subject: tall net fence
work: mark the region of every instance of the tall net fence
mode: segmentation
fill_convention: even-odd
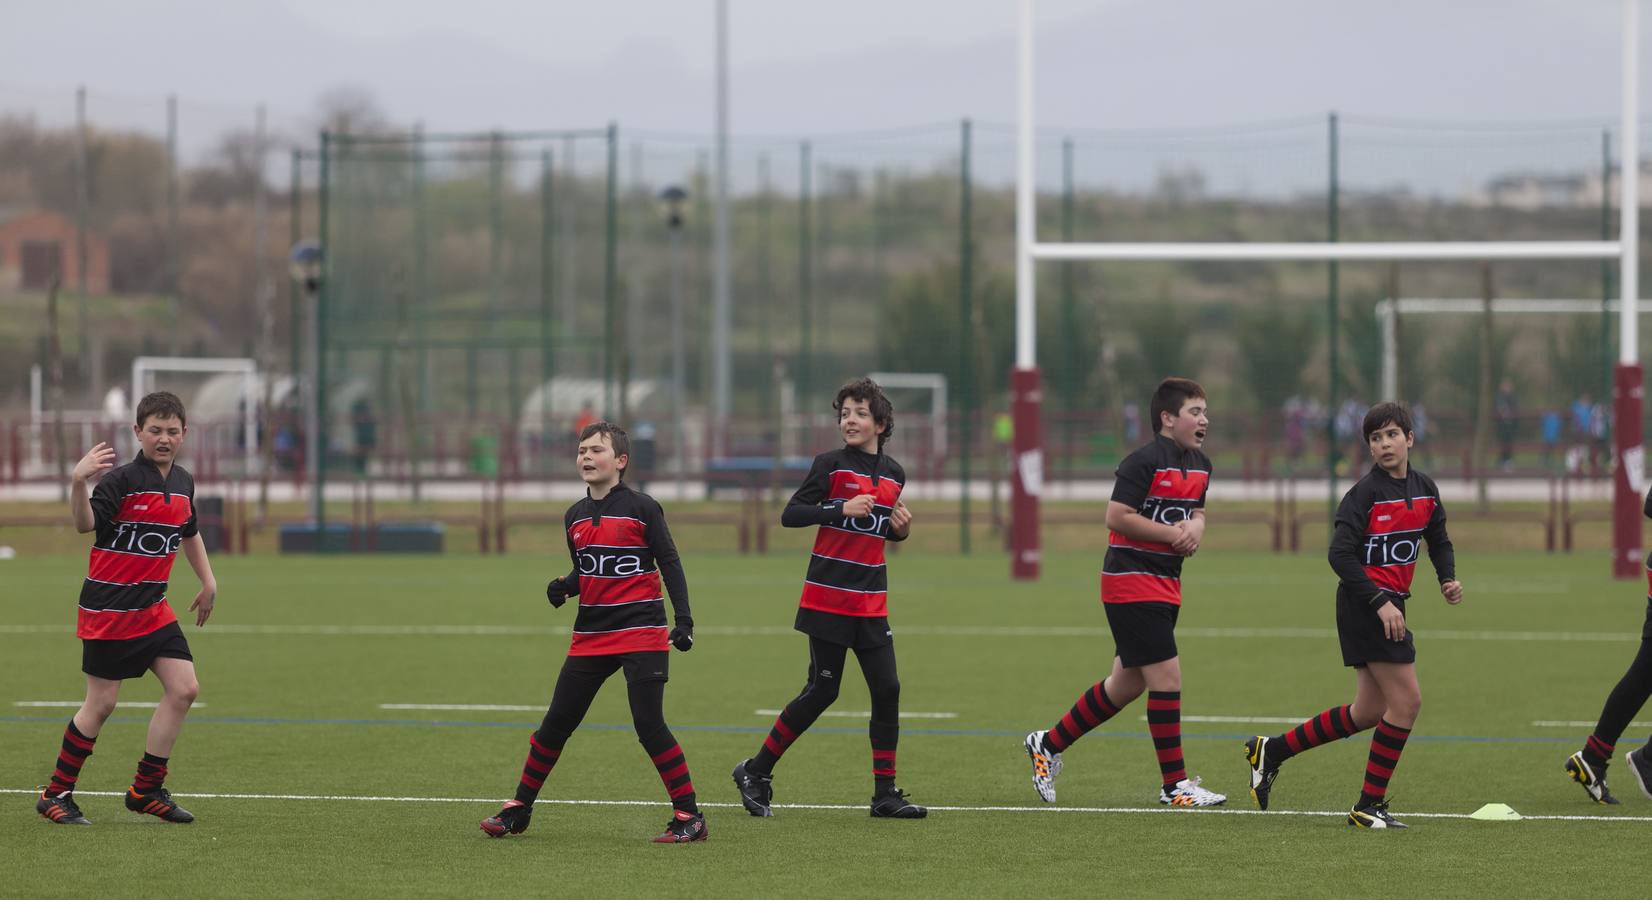
[[[1013,337],[1015,135],[1006,124],[951,122],[856,134],[735,138],[728,150],[731,414],[720,430],[713,417],[716,151],[706,136],[612,129],[436,135],[372,123],[332,128],[316,147],[314,122],[272,114],[264,146],[244,155],[253,111],[220,111],[222,141],[170,155],[166,101],[121,105],[123,120],[104,122],[97,94],[88,97],[88,164],[77,168],[74,113],[7,120],[0,173],[6,208],[53,211],[107,238],[108,287],[88,298],[85,357],[73,285],[59,296],[66,405],[93,410],[139,354],[254,357],[277,384],[261,434],[281,475],[309,478],[301,377],[322,361],[326,463],[333,474],[400,480],[566,477],[577,424],[592,417],[621,419],[639,436],[639,472],[734,479],[782,469],[833,441],[830,397],[838,384],[869,371],[940,377],[946,414],[933,418],[934,389],[904,389],[894,453],[923,480],[993,477],[1003,469]],[[1117,457],[1148,434],[1147,393],[1168,373],[1200,378],[1212,393],[1217,463],[1224,473],[1258,480],[1360,469],[1357,411],[1390,391],[1421,409],[1424,456],[1434,468],[1474,475],[1600,474],[1603,466],[1615,315],[1590,306],[1616,296],[1615,267],[1594,262],[1495,263],[1041,263],[1037,320],[1050,477],[1059,485],[1107,478]],[[1046,130],[1036,144],[1040,240],[1222,241],[1611,239],[1615,234],[1614,137],[1596,122],[1447,123],[1354,116],[1310,116],[1216,128],[1146,131]],[[43,289],[21,275],[20,248],[0,247],[0,293],[26,326],[5,331],[7,404],[31,403],[29,366],[48,363]],[[280,274],[287,247],[306,238],[324,243],[327,267],[318,304]],[[8,478],[46,477],[52,437],[37,428],[5,441]],[[1571,301],[1565,311],[1484,314],[1484,297]],[[181,134],[217,121],[183,101],[176,117]],[[303,327],[310,308],[320,309],[318,361]],[[274,294],[265,323],[258,286]]]

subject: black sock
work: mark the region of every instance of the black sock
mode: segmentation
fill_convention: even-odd
[[[1043,749],[1048,754],[1057,754],[1065,751],[1071,744],[1090,731],[1107,721],[1119,712],[1120,707],[1114,704],[1105,691],[1104,682],[1098,682],[1085,692],[1065,715],[1044,734]]]
[[[1372,738],[1364,784],[1356,808],[1366,808],[1385,799],[1388,785],[1396,768],[1411,730],[1396,726],[1383,719],[1377,725]]]
[[[1602,740],[1597,734],[1591,734],[1585,743],[1582,754],[1591,767],[1597,770],[1605,770],[1615,750],[1615,745]]]
[[[1294,729],[1268,741],[1265,750],[1268,763],[1277,765],[1299,753],[1325,743],[1346,738],[1361,730],[1354,721],[1350,704],[1330,708],[1305,721]]]
[[[899,725],[895,723],[874,722],[869,725],[869,733],[872,751],[872,770],[875,786],[875,796],[882,796],[894,790],[896,775],[896,751],[899,734]]]
[[[533,803],[559,758],[565,739],[548,738],[540,733],[536,733],[530,736],[530,747],[519,782],[515,797],[517,801],[529,805]]]
[[[136,794],[146,794],[158,789],[163,785],[167,772],[167,763],[170,758],[154,756],[146,751],[138,765],[136,774],[130,790]]]
[[[55,769],[46,792],[50,797],[73,791],[81,769],[93,751],[96,738],[83,735],[71,720],[66,727]]]
[[[807,725],[801,726],[797,723],[789,704],[777,717],[758,751],[752,758],[747,768],[752,774],[772,775],[774,766]]]

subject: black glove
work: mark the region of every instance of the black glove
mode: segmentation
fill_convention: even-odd
[[[563,578],[559,577],[550,581],[545,592],[552,607],[560,608],[571,594]]]
[[[691,650],[694,644],[693,629],[693,619],[684,615],[676,618],[676,624],[669,634],[669,641],[678,651],[685,652]]]

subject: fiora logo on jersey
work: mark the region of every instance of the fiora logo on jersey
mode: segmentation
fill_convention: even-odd
[[[1415,532],[1400,535],[1380,534],[1369,535],[1365,547],[1365,565],[1372,566],[1405,565],[1417,562],[1421,539]]]
[[[179,548],[182,538],[174,525],[157,531],[154,526],[145,527],[146,523],[123,523],[118,524],[109,549],[128,552],[134,552],[155,556],[174,554]]]
[[[1164,498],[1150,497],[1143,504],[1138,513],[1159,524],[1173,525],[1186,521],[1191,517],[1192,509],[1187,505],[1181,505],[1192,501],[1169,502]]]
[[[838,527],[860,533],[881,535],[886,532],[889,521],[889,515],[874,512],[870,515],[858,518],[844,518],[840,520]]]
[[[579,574],[600,577],[621,577],[645,574],[653,571],[650,561],[645,560],[641,554],[618,552],[604,552],[589,549],[578,552]]]

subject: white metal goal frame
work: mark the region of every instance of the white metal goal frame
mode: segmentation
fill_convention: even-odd
[[[1418,315],[1479,315],[1485,312],[1485,301],[1477,298],[1444,298],[1403,297],[1381,299],[1374,305],[1381,343],[1381,368],[1380,387],[1384,397],[1398,399],[1398,338],[1400,318]],[[1494,316],[1521,315],[1602,315],[1604,306],[1606,314],[1620,313],[1623,304],[1617,300],[1583,299],[1526,299],[1507,298],[1491,300],[1491,311]],[[1652,311],[1642,302],[1638,304],[1637,314],[1643,316]]]
[[[927,390],[932,393],[931,424],[931,443],[932,455],[937,459],[944,459],[948,449],[946,419],[948,407],[948,393],[947,378],[941,373],[873,372],[867,376],[883,388]]]
[[[256,362],[248,358],[225,358],[141,356],[134,359],[132,367],[132,399],[135,404],[151,390],[149,376],[158,372],[179,372],[213,374],[239,374],[241,379],[243,446],[247,474],[256,471],[258,452],[258,434],[257,423],[258,407],[261,401],[258,389],[259,374]]]
[[[1618,260],[1621,289],[1618,368],[1615,376],[1619,421],[1617,489],[1614,494],[1614,575],[1633,578],[1639,568],[1639,498],[1632,493],[1626,466],[1639,461],[1641,440],[1640,407],[1641,389],[1637,353],[1639,146],[1638,121],[1639,35],[1639,0],[1622,0],[1620,118],[1620,227],[1617,241],[1242,243],[1220,242],[1039,242],[1036,235],[1034,133],[1034,0],[1018,0],[1015,366],[1011,383],[1016,423],[1012,488],[1011,571],[1014,578],[1033,579],[1039,575],[1038,505],[1040,478],[1020,475],[1042,470],[1042,436],[1038,424],[1041,399],[1035,349],[1036,262],[1041,261],[1357,261],[1597,259]]]

